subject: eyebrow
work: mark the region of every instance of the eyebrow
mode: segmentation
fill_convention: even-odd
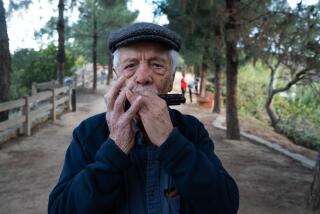
[[[160,61],[161,63],[165,63],[167,62],[165,58],[164,60],[164,57],[155,56],[150,58],[149,57],[148,61]],[[140,61],[136,58],[128,58],[126,59],[122,62],[120,63],[124,64],[132,62]]]
[[[135,58],[129,58],[127,59],[126,59],[122,62],[121,63],[125,64],[126,63],[136,61],[138,60]]]
[[[151,61],[159,61],[163,63],[164,63],[168,62],[162,57],[152,57],[148,60]]]

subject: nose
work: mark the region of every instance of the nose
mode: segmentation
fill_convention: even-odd
[[[141,63],[136,71],[135,76],[135,82],[140,85],[148,85],[152,83],[151,71],[147,63]]]

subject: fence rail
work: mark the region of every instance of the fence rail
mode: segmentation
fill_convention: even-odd
[[[32,83],[32,95],[21,99],[0,103],[0,112],[9,111],[9,119],[5,121],[0,122],[0,144],[5,141],[17,136],[19,134],[31,135],[32,128],[40,123],[50,119],[55,121],[58,115],[62,113],[66,110],[70,110],[72,99],[75,103],[75,92],[72,95],[72,91],[77,88],[82,87],[88,87],[93,82],[92,65],[89,64],[78,70],[71,78],[71,83],[65,83],[67,86],[62,87],[58,85],[58,82],[54,80],[48,82],[38,83]]]
[[[22,99],[7,102],[3,103],[0,103],[0,112],[9,111],[9,119],[5,121],[0,122],[0,143],[5,141],[19,134],[24,134],[30,137],[31,133],[32,127],[48,119],[56,120],[56,116],[66,110],[71,110],[71,87],[65,85],[65,87],[49,89],[51,90],[38,93],[32,96],[28,96]]]
[[[73,88],[86,87],[88,87],[93,81],[93,77],[92,66],[93,65],[89,64],[87,65],[75,72],[73,76],[72,77],[68,77],[70,81],[71,82],[65,82],[64,84],[69,86]],[[60,87],[58,81],[54,80],[51,81],[39,83],[32,83],[32,95],[36,94],[39,90],[41,91]]]

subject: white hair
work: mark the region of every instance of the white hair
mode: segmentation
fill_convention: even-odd
[[[179,65],[179,53],[176,51],[172,49],[168,51],[169,61],[170,59],[171,69],[172,73],[174,73]],[[120,52],[117,48],[113,54],[113,66],[116,71],[118,71],[120,63]]]

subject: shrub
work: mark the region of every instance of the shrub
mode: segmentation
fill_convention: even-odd
[[[317,127],[308,120],[302,117],[292,116],[291,117],[281,120],[277,126],[277,129],[284,134],[290,139],[294,141],[296,143],[305,147],[315,150],[319,150],[320,148],[320,135],[319,128]]]
[[[284,134],[293,141],[298,144],[314,150],[320,149],[320,122],[319,124],[320,111],[317,109],[315,109],[311,106],[301,103],[298,98],[291,100],[283,97],[277,96],[274,103],[275,108],[277,112],[281,117],[281,119],[277,126],[277,129]]]
[[[238,109],[240,114],[253,116],[258,119],[262,120],[266,120],[265,107],[264,108],[267,94],[266,93],[266,87],[268,79],[268,75],[267,70],[262,64],[258,62],[254,67],[251,63],[245,65],[241,67],[239,71],[238,82]]]

